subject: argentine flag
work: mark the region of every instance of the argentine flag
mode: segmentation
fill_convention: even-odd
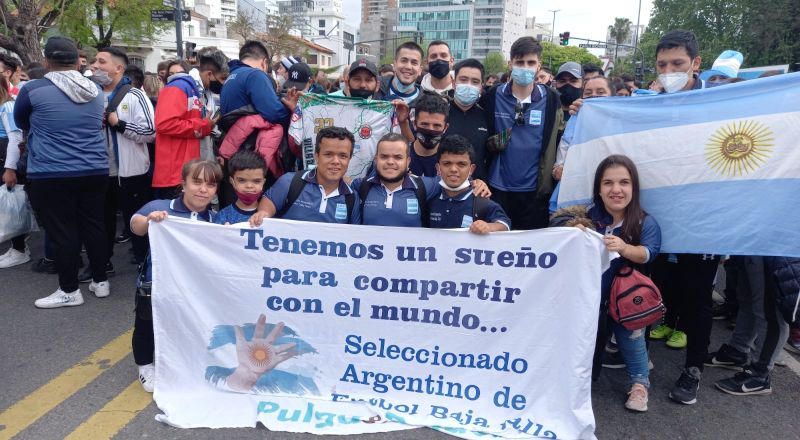
[[[599,162],[610,154],[624,154],[633,160],[639,172],[642,204],[645,210],[658,221],[662,232],[662,252],[729,255],[800,256],[800,73],[793,73],[700,90],[665,95],[625,98],[604,98],[587,100],[580,111],[565,164],[558,201],[559,207],[591,202],[594,173]]]

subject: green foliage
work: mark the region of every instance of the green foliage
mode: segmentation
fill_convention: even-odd
[[[57,23],[58,30],[63,34],[72,38],[81,45],[86,45],[98,48],[110,46],[113,40],[121,40],[127,44],[136,44],[144,40],[154,38],[156,34],[174,25],[174,22],[152,22],[150,18],[150,11],[157,9],[165,9],[164,2],[160,0],[72,0]]]
[[[614,42],[618,44],[623,44],[630,35],[630,31],[631,21],[627,18],[623,18],[617,17],[613,26],[609,26],[609,33]],[[616,65],[618,61],[618,51],[619,47],[615,45],[614,59]]]
[[[800,3],[796,0],[777,0],[769,2],[758,0],[654,0],[651,18],[640,44],[648,60],[655,60],[655,48],[661,35],[672,29],[684,29],[694,31],[699,43],[703,69],[710,68],[717,56],[723,51],[729,49],[739,50],[744,56],[744,67],[777,64],[784,64],[800,61],[800,41],[797,37],[800,33]]]
[[[602,67],[600,59],[585,49],[574,46],[562,46],[554,44],[550,42],[542,42],[543,50],[540,60],[542,64],[555,72],[561,64],[569,61],[573,61],[582,64],[594,64]]]
[[[508,62],[500,52],[489,52],[486,56],[483,61],[484,68],[487,75],[492,74],[499,74],[508,70]]]

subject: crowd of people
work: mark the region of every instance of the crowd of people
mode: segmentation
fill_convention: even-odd
[[[626,156],[612,155],[601,162],[595,173],[592,204],[586,211],[556,211],[553,199],[569,153],[572,127],[586,99],[683,92],[736,82],[743,55],[732,50],[723,53],[710,70],[701,73],[697,40],[692,32],[677,29],[662,36],[654,54],[658,78],[645,89],[632,77],[608,78],[599,66],[567,62],[551,69],[542,65],[542,47],[533,37],[521,37],[510,47],[508,72],[486,72],[480,60],[467,59],[456,62],[446,41],[432,41],[426,49],[410,41],[397,46],[393,64],[380,67],[363,58],[346,67],[337,83],[314,71],[296,55],[274,59],[262,42],[245,41],[235,61],[213,46],[199,50],[191,64],[181,60],[165,60],[152,75],[131,64],[123,49],[101,48],[91,61],[68,38],[51,37],[44,46],[45,65],[21,66],[12,56],[0,55],[0,104],[3,181],[8,190],[23,183],[44,234],[44,256],[32,265],[36,272],[58,274],[58,290],[34,302],[38,308],[77,306],[84,303],[80,282],[98,297],[109,296],[115,244],[131,242],[131,263],[138,265],[133,351],[143,388],[152,392],[154,385],[154,348],[151,304],[151,273],[147,236],[149,224],[173,216],[223,224],[249,223],[256,228],[268,217],[314,222],[406,227],[463,228],[478,234],[576,224],[605,234],[606,248],[621,255],[604,275],[593,375],[596,379],[603,368],[627,368],[631,384],[626,409],[647,411],[650,367],[647,344],[663,339],[670,348],[686,349],[684,369],[668,396],[681,404],[695,404],[704,367],[738,369],[735,376],[715,383],[720,390],[736,395],[770,393],[770,374],[788,338],[788,348],[800,353],[800,329],[790,329],[775,303],[782,283],[797,283],[798,261],[784,258],[660,253],[661,235],[657,220],[641,209],[637,166]],[[609,318],[607,310],[613,277],[623,263],[649,274],[661,290],[669,314],[657,327],[631,330]],[[385,116],[388,132],[375,137],[348,120],[321,120],[311,136],[298,140],[288,135],[290,124],[301,118],[306,94],[313,94],[332,106],[388,100],[395,110]],[[0,269],[18,266],[32,260],[25,234],[20,234],[0,258]],[[719,316],[736,322],[728,343],[708,354],[713,318]],[[354,175],[349,169],[355,148],[374,157],[371,167]],[[727,279],[724,304],[715,304],[712,296],[721,260]],[[313,145],[313,167],[301,160],[303,148]],[[89,263],[82,269],[81,248],[85,249]]]

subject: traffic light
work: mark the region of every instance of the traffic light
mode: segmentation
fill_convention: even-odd
[[[570,34],[570,32],[565,32],[560,34],[559,33],[560,41],[560,45],[564,46],[568,46],[569,42]]]

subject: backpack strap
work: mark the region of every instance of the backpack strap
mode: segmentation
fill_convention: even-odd
[[[306,183],[303,177],[303,172],[298,171],[294,175],[290,184],[286,199],[283,208],[276,213],[275,218],[282,218],[298,198],[302,191]]]
[[[106,108],[106,113],[110,113],[115,112],[117,108],[121,102],[127,94],[132,88],[132,84],[124,84],[117,90],[112,101],[111,100]]]
[[[345,194],[345,200],[347,211],[347,224],[350,224],[353,217],[353,212],[355,205],[355,194],[351,192],[350,194]]]
[[[371,184],[366,178],[361,181],[358,191],[360,202],[360,206],[362,214],[362,219],[363,217],[365,201],[371,188]],[[348,211],[349,213],[349,208]]]
[[[430,227],[430,220],[426,189],[422,178],[421,177],[409,174],[416,187],[415,192],[418,203],[421,219],[422,227]]]
[[[479,197],[473,195],[472,211],[472,215],[473,221],[481,220],[486,221],[487,214],[489,205],[489,198]]]

